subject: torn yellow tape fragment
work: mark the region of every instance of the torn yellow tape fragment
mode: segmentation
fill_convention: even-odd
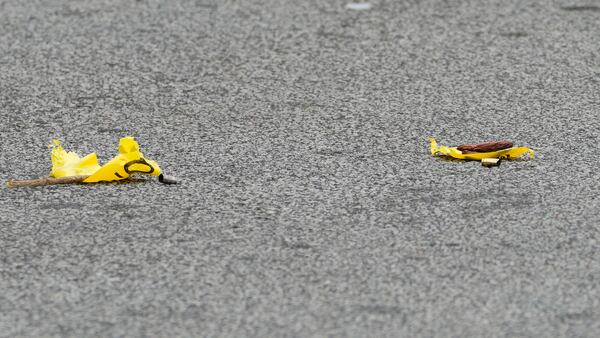
[[[534,158],[534,152],[530,148],[524,147],[514,147],[491,152],[475,152],[463,153],[455,147],[439,146],[434,138],[429,138],[431,153],[434,156],[448,156],[456,159],[471,160],[475,160],[479,161],[486,158],[515,159],[522,156],[527,153],[529,154],[530,158]]]
[[[54,140],[54,146],[51,152],[52,164],[52,168],[50,176],[56,178],[79,175],[90,175],[84,181],[85,183],[106,182],[122,180],[128,178],[134,173],[141,173],[153,176],[160,176],[161,170],[156,162],[145,158],[139,150],[139,146],[133,137],[125,137],[120,140],[119,147],[119,154],[101,167],[98,163],[96,154],[92,153],[82,158],[73,152],[67,152],[61,147],[60,142]]]
[[[120,140],[118,151],[120,153],[83,182],[88,183],[107,181],[115,181],[128,178],[133,173],[141,173],[153,176],[159,176],[161,172],[160,168],[156,162],[145,158],[139,150],[139,146],[133,137],[125,137]]]
[[[60,142],[57,140],[53,140],[51,152],[52,168],[50,173],[50,177],[58,178],[71,176],[88,175],[92,174],[100,169],[100,165],[98,163],[96,153],[91,153],[81,159],[75,152],[68,152],[63,149]]]

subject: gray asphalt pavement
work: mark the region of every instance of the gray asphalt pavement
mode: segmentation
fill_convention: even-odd
[[[165,186],[150,178],[129,183],[13,189],[0,188],[0,337],[512,337],[599,337],[600,329],[600,232],[598,150],[600,103],[600,2],[592,0],[523,1],[372,1],[370,10],[347,10],[347,1],[148,1],[38,1],[0,0],[0,180],[45,176],[50,170],[48,145],[53,137],[63,140],[64,147],[84,155],[95,150],[103,163],[115,154],[120,136],[135,135],[146,157],[156,160],[165,172],[182,178],[180,186]],[[446,145],[503,138],[536,150],[535,160],[508,162],[490,170],[475,162],[446,161],[429,156],[427,137],[433,136]]]

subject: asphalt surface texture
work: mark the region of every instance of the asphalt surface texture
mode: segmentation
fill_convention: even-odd
[[[600,103],[600,2],[581,0],[539,1],[370,1],[370,6],[347,7],[348,1],[38,1],[0,0],[0,245],[0,337],[599,337],[600,329],[600,232],[598,150]],[[161,185],[155,178],[140,177],[127,183],[7,189],[4,181],[47,176],[50,169],[48,145],[53,137],[81,155],[96,151],[103,164],[116,153],[119,137],[135,136],[145,156],[158,162],[164,172],[181,178],[178,186]],[[533,160],[504,161],[500,167],[486,168],[477,163],[446,160],[429,155],[428,136],[445,145],[507,138],[536,152]]]

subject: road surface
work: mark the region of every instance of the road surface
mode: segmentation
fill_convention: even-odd
[[[344,1],[31,1],[1,0],[0,11],[0,179],[41,177],[50,171],[48,144],[53,137],[81,155],[96,151],[102,163],[114,156],[120,136],[135,135],[144,154],[160,164],[164,172],[181,177],[181,185],[167,186],[146,178],[129,183],[14,189],[0,188],[0,337],[204,336],[209,337],[514,337],[519,336],[600,337],[600,224],[598,139],[600,123],[600,2],[580,0],[534,1],[371,1],[369,6],[350,6]],[[479,163],[442,160],[429,156],[427,138],[432,136],[445,145],[506,138],[536,151],[534,160],[507,162],[496,168],[483,168]]]

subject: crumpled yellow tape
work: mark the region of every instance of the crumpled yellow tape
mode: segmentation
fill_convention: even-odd
[[[513,159],[520,157],[527,153],[529,154],[530,158],[534,158],[534,152],[530,148],[524,147],[514,147],[492,152],[485,152],[463,153],[455,147],[439,146],[434,138],[429,138],[431,150],[431,154],[434,156],[448,156],[456,159],[471,160],[477,160],[479,161],[485,158],[490,158]]]
[[[66,152],[62,147],[59,141],[53,139],[53,147],[51,151],[52,167],[50,176],[56,178],[79,175],[91,175],[83,182],[88,183],[115,181],[125,179],[134,173],[139,173],[148,174],[154,176],[159,176],[161,172],[160,168],[156,162],[145,158],[139,150],[139,146],[133,137],[125,137],[120,139],[119,148],[119,154],[101,167],[98,163],[97,157],[95,153],[89,154],[82,158],[73,152]]]
[[[97,157],[95,153],[91,153],[81,159],[76,153],[64,151],[59,140],[53,140],[51,152],[52,168],[50,173],[50,177],[60,178],[61,177],[84,175],[90,175],[99,170],[100,166],[98,163]]]

